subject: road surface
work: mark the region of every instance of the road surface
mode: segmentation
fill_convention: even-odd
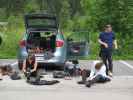
[[[81,79],[78,77],[76,78],[72,78],[72,80],[69,80],[59,79],[60,83],[52,86],[36,86],[30,85],[26,83],[24,78],[21,80],[14,81],[9,79],[8,76],[5,76],[3,80],[3,81],[0,82],[0,100],[90,100],[88,99],[95,100],[99,99],[106,100],[129,100],[133,100],[133,61],[124,61],[120,60],[118,61],[114,61],[114,76],[111,82],[103,84],[97,84],[91,87],[92,88],[87,88],[83,85],[78,85],[76,82]],[[11,64],[15,67],[13,68],[17,68],[17,65],[16,60],[0,60],[0,64]],[[81,68],[90,68],[92,61],[88,61],[84,60],[86,61],[80,61],[80,64]],[[52,76],[49,72],[48,75],[45,76],[45,79],[52,79]]]

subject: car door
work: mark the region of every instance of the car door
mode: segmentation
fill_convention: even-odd
[[[73,58],[77,57],[75,58],[80,57],[84,57],[89,55],[89,42],[86,40],[89,38],[87,36],[83,36],[87,38],[87,39],[83,38],[80,36],[80,39],[76,39],[79,38],[79,36],[77,35],[72,35],[74,36],[70,36],[68,40],[67,38],[67,58],[69,59]],[[73,34],[78,34],[78,32],[73,32]],[[82,32],[79,33],[82,34]]]

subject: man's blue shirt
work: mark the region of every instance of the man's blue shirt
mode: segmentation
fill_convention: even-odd
[[[108,32],[110,33],[105,32],[101,32],[103,33],[100,33],[99,39],[103,42],[107,43],[108,44],[108,48],[113,48],[113,41],[115,40],[115,36],[114,32]],[[106,48],[104,46],[101,47]]]

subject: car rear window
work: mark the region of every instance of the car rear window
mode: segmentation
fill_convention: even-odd
[[[37,19],[32,18],[30,19],[28,19],[28,26],[31,27],[37,27],[35,26],[39,27],[52,26],[56,26],[56,24],[55,20],[51,19],[47,19],[35,18]]]

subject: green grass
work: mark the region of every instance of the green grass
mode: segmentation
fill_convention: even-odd
[[[119,33],[115,34],[118,36],[116,36],[118,41],[118,45],[119,49],[118,50],[114,50],[113,55],[113,59],[118,60],[122,59],[124,60],[128,60],[126,59],[130,60],[133,60],[133,52],[132,43],[130,41],[132,39],[126,39],[124,43],[125,44],[121,44],[121,38],[119,37]],[[94,33],[94,32],[92,33],[87,33],[89,34],[90,48],[90,54],[86,57],[80,57],[80,59],[87,60],[94,60],[99,58],[99,53],[100,47],[98,41],[98,39],[99,33]],[[80,35],[82,34],[83,36],[83,34],[82,32],[79,36],[77,35],[79,34],[71,35],[75,38],[76,37],[80,38],[81,37]],[[130,42],[130,44],[128,43]],[[70,36],[70,33],[69,34]]]
[[[0,46],[0,59],[6,59],[13,58],[17,58],[18,47],[19,45],[19,41],[22,37],[23,34],[22,34],[24,31],[22,27],[22,29],[14,28],[16,27],[12,28],[7,29],[9,30],[1,31],[2,36],[1,34],[2,38],[2,44]]]
[[[127,56],[121,56],[113,55],[113,59],[116,60],[133,60],[133,56],[125,55]],[[96,55],[89,55],[86,57],[82,57],[79,59],[84,60],[95,60],[100,58]]]
[[[18,33],[13,33],[11,34],[7,33],[7,37],[3,39],[2,45],[0,47],[0,59],[6,59],[17,58],[18,47],[19,41],[22,37],[22,34]],[[91,50],[90,54],[86,57],[82,57],[79,59],[89,60],[94,59],[98,59],[98,53],[99,47],[97,43],[95,42],[93,43],[91,43],[91,47],[90,51]],[[128,54],[124,54],[118,55],[117,53],[115,54],[114,54],[113,58],[117,60],[121,59],[125,60],[126,59],[133,60],[133,55],[130,54],[126,55]]]
[[[18,50],[19,42],[22,37],[24,32],[25,32],[24,27],[23,25],[13,25],[9,26],[6,30],[1,30],[0,28],[0,34],[2,37],[3,41],[1,45],[0,46],[0,59],[6,59],[17,58]],[[98,59],[99,51],[99,45],[97,41],[98,35],[100,34],[96,33],[89,33],[89,37],[87,34],[88,39],[90,42],[90,52],[89,56],[85,57],[81,57],[80,59],[90,60],[91,59]],[[122,59],[126,59],[133,60],[133,54],[132,50],[128,49],[130,50],[127,49],[128,43],[126,44],[125,42],[125,48],[120,48],[119,52],[115,52],[113,58],[117,60]],[[79,34],[74,33],[72,36],[73,37],[77,39],[77,40],[82,38],[83,33]],[[71,35],[71,32],[67,32],[63,34],[65,34],[65,37],[67,37]]]
[[[14,37],[14,34],[16,33],[11,34],[13,35],[8,35],[5,40],[5,38],[4,38],[1,46],[0,47],[0,58],[16,58],[17,54],[18,47],[20,36],[15,35]]]

